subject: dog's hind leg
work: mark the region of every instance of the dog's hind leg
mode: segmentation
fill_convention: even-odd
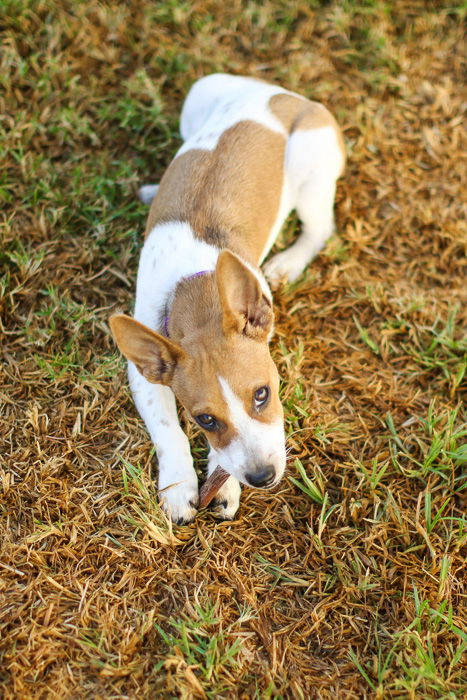
[[[323,247],[328,238],[332,235],[334,228],[334,216],[333,212],[336,182],[342,170],[344,159],[335,130],[331,126],[319,129],[295,132],[290,138],[286,156],[286,175],[289,179],[294,197],[294,206],[302,225],[302,231],[293,245],[273,257],[265,266],[265,275],[274,286],[282,281],[294,282],[313,258]]]
[[[138,189],[138,197],[143,204],[150,205],[156,194],[160,186],[151,184],[149,185],[144,185]]]
[[[315,181],[303,186],[300,190],[298,203],[296,207],[297,213],[302,225],[302,231],[295,242],[290,247],[274,256],[265,266],[265,274],[269,281],[274,285],[282,282],[295,282],[308,264],[323,247],[327,239],[332,235],[334,228],[333,206],[335,190],[335,183],[326,183]]]

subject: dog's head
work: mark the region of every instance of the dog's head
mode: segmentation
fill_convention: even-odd
[[[282,407],[279,398],[279,376],[269,352],[268,343],[273,327],[273,314],[267,289],[262,286],[259,277],[236,256],[228,251],[223,251],[218,258],[215,274],[216,299],[212,316],[217,321],[200,328],[186,335],[178,344],[125,315],[115,315],[110,320],[112,332],[121,351],[148,381],[169,386],[192,420],[196,422],[205,434],[211,446],[211,456],[223,469],[243,483],[265,488],[277,483],[283,474],[286,462]]]

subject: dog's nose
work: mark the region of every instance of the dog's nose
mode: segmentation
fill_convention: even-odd
[[[255,471],[246,473],[245,476],[246,480],[250,485],[258,488],[270,486],[273,482],[275,478],[275,469],[273,465],[265,465],[260,467]]]

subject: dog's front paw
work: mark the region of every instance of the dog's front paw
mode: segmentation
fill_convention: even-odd
[[[194,520],[197,511],[199,498],[198,493],[198,483],[196,478],[194,484],[192,478],[189,483],[185,481],[171,484],[160,490],[159,495],[162,508],[168,517],[176,524],[185,524]]]
[[[282,283],[288,283],[296,281],[302,272],[309,259],[303,257],[300,250],[291,247],[273,256],[269,262],[264,267],[264,274],[274,289]]]
[[[232,520],[235,516],[239,507],[241,488],[239,482],[234,477],[230,476],[220,488],[210,506],[210,508],[216,516],[223,520]]]

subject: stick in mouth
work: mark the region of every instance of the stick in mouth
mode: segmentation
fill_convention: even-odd
[[[200,489],[199,500],[199,506],[202,508],[208,506],[216,495],[218,491],[228,478],[229,474],[223,470],[221,466],[217,466],[213,473],[208,477]]]

